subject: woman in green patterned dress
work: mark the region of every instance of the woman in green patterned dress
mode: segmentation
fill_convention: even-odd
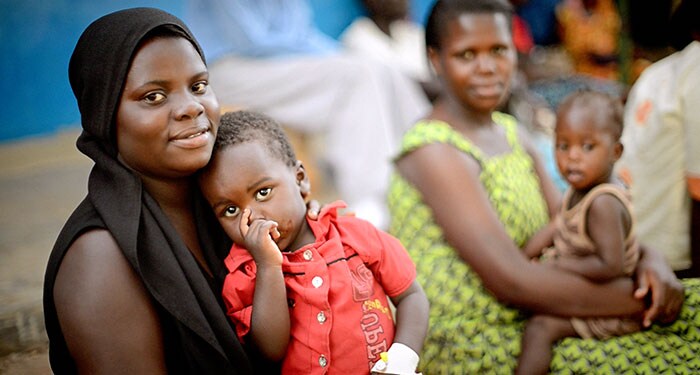
[[[680,283],[659,253],[644,247],[637,271],[637,287],[628,278],[597,284],[566,272],[528,261],[519,249],[557,211],[560,197],[532,146],[513,118],[495,111],[507,96],[516,62],[510,27],[512,10],[506,0],[437,0],[425,28],[429,58],[445,90],[428,117],[417,124],[405,135],[389,197],[392,220],[390,231],[404,243],[418,266],[418,277],[431,303],[430,331],[424,347],[420,369],[426,374],[513,373],[520,350],[520,338],[526,311],[565,316],[601,316],[638,315],[650,330],[605,341],[566,339],[555,349],[550,371],[566,373],[659,373],[663,372],[694,373],[700,371],[700,284],[697,280]],[[653,321],[668,324],[652,326]]]

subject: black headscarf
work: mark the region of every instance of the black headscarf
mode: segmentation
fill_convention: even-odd
[[[251,373],[249,361],[223,311],[217,289],[225,272],[221,258],[228,249],[228,243],[210,211],[198,195],[193,209],[199,228],[200,243],[215,278],[213,288],[177,232],[153,198],[143,189],[141,179],[118,161],[115,131],[115,115],[129,68],[135,53],[149,33],[166,25],[177,30],[177,34],[190,41],[204,60],[202,50],[184,23],[169,13],[154,8],[133,8],[112,13],[97,19],[82,33],[69,63],[69,78],[80,109],[83,131],[77,142],[78,148],[95,162],[89,178],[88,195],[66,223],[53,249],[46,272],[44,291],[44,309],[46,326],[50,341],[50,361],[55,373],[74,373],[75,368],[57,318],[53,297],[53,289],[57,272],[66,250],[80,234],[91,228],[107,228],[155,301],[163,330],[166,360],[169,372],[184,373]]]

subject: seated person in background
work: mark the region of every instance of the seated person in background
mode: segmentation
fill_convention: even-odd
[[[596,282],[606,282],[619,277],[631,277],[639,260],[639,246],[634,233],[634,223],[628,191],[613,174],[614,165],[622,153],[623,147],[619,140],[622,132],[623,110],[621,101],[603,93],[591,91],[582,91],[571,95],[560,106],[555,131],[556,159],[560,171],[571,186],[565,194],[560,211],[553,222],[532,237],[523,250],[528,257],[536,259],[540,257],[547,265],[578,274]],[[523,334],[522,349],[516,373],[525,374],[545,374],[549,370],[553,345],[564,337],[575,337],[604,339],[638,331],[642,328],[640,317],[579,319],[559,317],[552,315],[536,314],[528,320]]]
[[[223,106],[240,107],[265,113],[289,128],[308,134],[322,134],[325,142],[323,159],[330,166],[336,190],[348,203],[350,210],[380,227],[386,227],[387,217],[385,195],[392,165],[390,159],[397,149],[400,136],[415,120],[427,112],[429,102],[419,85],[393,66],[344,53],[338,42],[322,33],[312,22],[311,8],[305,0],[187,0],[185,13],[191,28],[200,41],[209,59],[212,86]]]
[[[397,68],[419,83],[431,100],[437,96],[439,87],[428,65],[425,48],[424,31],[422,25],[410,19],[410,0],[357,0],[362,3],[367,13],[367,17],[358,17],[344,30],[339,39],[345,48],[349,51],[367,59],[377,59]]]
[[[417,277],[430,302],[430,325],[421,356],[420,370],[427,374],[497,374],[514,372],[520,352],[521,334],[528,313],[573,317],[620,316],[643,314],[647,331],[602,341],[567,338],[554,348],[551,371],[568,373],[623,373],[636,368],[650,368],[660,362],[675,370],[692,372],[700,366],[698,331],[700,315],[700,280],[677,280],[660,254],[645,246],[640,246],[640,259],[635,271],[635,280],[622,278],[600,283],[526,258],[520,248],[555,215],[560,205],[560,196],[547,175],[533,146],[513,117],[495,111],[509,92],[517,60],[510,31],[512,8],[506,0],[437,0],[426,23],[426,43],[431,63],[444,88],[429,115],[406,133],[391,182],[388,200],[391,214],[390,232],[404,244],[416,265]],[[676,325],[656,325],[651,322],[670,323],[678,319]],[[600,305],[604,300],[615,300],[614,304]],[[658,353],[654,358],[643,353]],[[588,356],[590,350],[601,354]]]
[[[556,13],[561,43],[572,59],[575,72],[597,78],[611,80],[618,80],[619,76],[618,65],[618,40],[622,25],[620,15],[614,0],[564,0],[557,6]]]
[[[631,191],[640,240],[651,245],[664,253],[667,260],[680,277],[700,277],[700,16],[700,1],[685,1],[680,4],[671,19],[672,45],[678,51],[646,68],[631,89],[626,105],[625,126],[622,137],[626,152],[618,164],[618,170],[631,187]]]
[[[310,183],[304,167],[296,157],[281,127],[269,117],[251,111],[227,112],[222,117],[211,161],[199,177],[201,189],[224,230],[235,243],[225,261],[229,273],[224,282],[223,295],[229,317],[234,322],[239,339],[255,346],[264,356],[275,362],[283,359],[282,372],[292,374],[319,374],[323,373],[366,374],[376,365],[389,373],[414,374],[427,329],[429,305],[422,289],[415,279],[415,266],[399,241],[363,220],[350,216],[339,216],[337,210],[345,205],[339,201],[323,208],[317,221],[307,221],[305,200],[310,193]],[[396,307],[396,316],[394,320],[387,296]],[[385,359],[379,356],[388,350]]]

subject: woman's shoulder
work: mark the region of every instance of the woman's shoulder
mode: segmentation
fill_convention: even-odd
[[[113,236],[108,230],[101,228],[91,228],[77,236],[73,242],[66,250],[56,273],[54,289],[54,296],[56,305],[89,304],[103,305],[109,304],[113,297],[121,292],[132,292],[138,289],[142,289],[142,283],[136,274]]]
[[[450,124],[444,121],[435,119],[423,119],[418,122],[410,129],[404,135],[401,146],[401,156],[426,145],[439,143],[456,145],[460,149],[459,145],[468,141],[456,131],[452,128]]]
[[[162,344],[160,340],[161,330],[156,309],[141,279],[123,254],[115,239],[107,229],[92,228],[79,235],[66,251],[57,273],[52,293],[53,305],[63,338],[80,368],[118,366],[117,362],[109,359],[111,355],[116,355],[121,359],[131,359],[142,362],[143,368],[156,369],[163,365]],[[135,340],[133,334],[137,330],[139,339]],[[54,335],[52,339],[61,339]]]

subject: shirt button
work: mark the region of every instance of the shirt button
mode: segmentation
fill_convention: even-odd
[[[308,249],[303,252],[303,258],[307,261],[308,261],[312,260],[313,256],[313,254],[311,250]]]
[[[317,314],[317,319],[320,324],[323,324],[327,319],[325,313],[322,311]]]
[[[324,355],[321,355],[319,358],[318,362],[321,367],[326,367],[328,363],[328,361]]]
[[[321,277],[317,276],[315,276],[312,280],[312,284],[315,288],[319,288],[323,284],[323,280]]]

